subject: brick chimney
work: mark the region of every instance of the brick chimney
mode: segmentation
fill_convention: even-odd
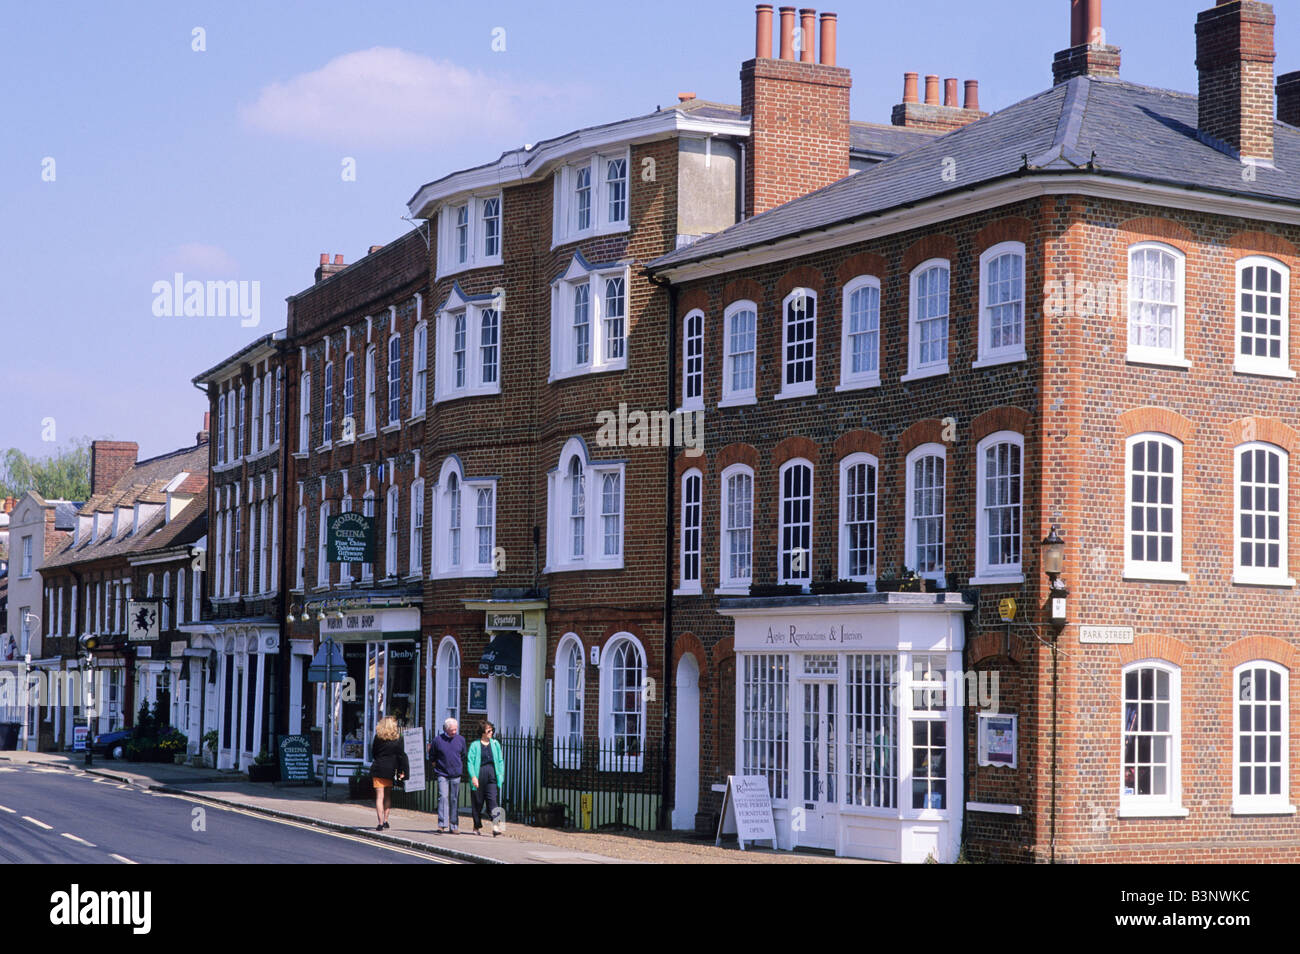
[[[202,429],[196,435],[196,445],[204,445],[209,443],[210,437],[210,431],[209,427],[210,421],[210,412],[204,412]]]
[[[343,254],[335,254],[331,264],[328,253],[320,253],[320,263],[315,273],[315,284],[322,281],[345,267]]]
[[[958,79],[949,77],[944,83],[944,101],[940,102],[940,77],[934,74],[925,76],[925,103],[918,101],[918,74],[905,72],[903,102],[893,108],[891,120],[894,126],[948,132],[976,121],[989,115],[979,110],[978,80],[967,80],[964,85],[965,95],[964,105],[958,106]]]
[[[756,215],[849,175],[849,103],[851,83],[850,70],[836,66],[836,14],[822,13],[820,27],[820,57],[814,62],[816,11],[803,9],[803,25],[799,32],[799,53],[795,54],[795,7],[780,7],[780,58],[772,58],[772,5],[757,4],[756,57],[741,64],[741,111],[751,119],[751,135],[745,154],[745,216]]]
[[[1293,126],[1300,128],[1300,70],[1279,77],[1277,84],[1277,113],[1278,119]]]
[[[1273,70],[1275,58],[1274,31],[1276,21],[1271,4],[1252,0],[1219,0],[1218,5],[1198,15],[1196,27],[1199,80],[1199,130],[1203,138],[1241,158],[1271,162],[1274,155],[1275,92]]]
[[[1119,78],[1122,54],[1119,48],[1106,44],[1106,35],[1102,22],[1102,0],[1069,0],[1071,11],[1071,46],[1055,54],[1053,65],[1054,83],[1058,85],[1078,76]]]
[[[17,501],[15,497],[10,496],[3,499],[3,514],[9,514],[14,510]]]
[[[91,495],[105,493],[126,473],[135,465],[138,453],[138,444],[134,442],[126,442],[99,440],[91,442]]]

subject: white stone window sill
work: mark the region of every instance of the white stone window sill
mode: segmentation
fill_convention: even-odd
[[[702,587],[698,584],[694,584],[672,590],[674,596],[686,596],[703,595]]]
[[[561,245],[573,243],[597,236],[622,233],[629,231],[629,225],[626,220],[621,222],[607,224],[602,226],[595,226],[579,231],[566,232],[553,236],[551,249],[553,250]]]
[[[423,411],[409,418],[407,422],[408,424],[412,424],[421,421],[425,420],[425,413]]]
[[[910,371],[901,377],[900,381],[905,383],[949,374],[949,366],[946,362],[941,365],[937,365],[930,367]]]
[[[702,400],[694,400],[678,407],[674,413],[678,415],[695,412],[702,412],[706,410],[706,407]]]
[[[572,564],[549,565],[543,568],[542,573],[586,572],[588,571],[621,570],[625,567],[621,558],[615,562],[607,562],[601,563],[587,562]]]
[[[815,396],[817,392],[815,383],[811,385],[802,384],[785,388],[773,397],[778,401]]]
[[[732,584],[720,586],[714,590],[714,595],[733,596],[748,596],[750,589],[750,583],[746,582],[739,584]]]
[[[1136,567],[1126,567],[1123,577],[1124,581],[1135,582],[1168,582],[1185,583],[1190,581],[1190,576],[1186,573],[1171,570],[1147,569]]]
[[[1000,355],[991,355],[979,358],[970,365],[974,369],[979,369],[1020,362],[1027,361],[1027,355],[1024,349]]]
[[[1285,379],[1294,379],[1298,376],[1295,371],[1285,365],[1275,364],[1255,364],[1238,361],[1233,368],[1235,374],[1247,375]]]
[[[1298,812],[1296,806],[1280,802],[1270,804],[1264,803],[1253,804],[1234,801],[1230,813],[1235,816],[1268,815],[1294,815]]]
[[[291,456],[296,460],[303,460],[308,458],[309,454],[307,451],[297,451],[293,452]]]
[[[1134,807],[1121,805],[1116,814],[1120,818],[1187,818],[1191,812],[1181,805],[1158,805]]]
[[[456,569],[431,573],[429,578],[434,579],[488,578],[497,576],[497,572],[489,566],[480,568]]]
[[[717,407],[721,408],[756,405],[757,399],[755,394],[743,394],[725,397],[717,403]]]
[[[1022,815],[1022,807],[1019,805],[996,803],[975,802],[967,801],[965,810],[988,813],[1018,815]]]
[[[968,585],[976,586],[989,585],[989,586],[1022,584],[1026,581],[1023,573],[1017,573],[1006,575],[987,575],[987,574],[976,576],[969,579]]]
[[[377,432],[374,430],[369,430],[357,435],[357,440],[364,440],[373,439],[377,436]]]
[[[588,366],[584,366],[580,368],[563,370],[558,372],[552,372],[548,377],[548,383],[553,383],[557,381],[609,372],[626,370],[626,357],[606,364]]]
[[[1189,369],[1193,366],[1191,361],[1184,358],[1158,353],[1129,351],[1126,356],[1126,361],[1131,364],[1158,367],[1165,367],[1183,370]]]
[[[494,385],[489,387],[468,387],[448,390],[438,393],[434,400],[435,405],[466,398],[484,396],[499,396],[501,392],[499,385]]]
[[[1296,586],[1296,579],[1288,577],[1255,575],[1237,571],[1232,578],[1232,583],[1236,585],[1245,585],[1265,587],[1291,588]]]
[[[836,393],[879,387],[882,384],[879,375],[873,375],[857,378],[850,378],[846,379],[834,389]]]
[[[332,442],[326,442],[315,449],[315,453],[320,454],[332,450]]]
[[[403,578],[405,582],[417,582],[422,581],[423,578],[421,573],[416,573]]]
[[[381,429],[381,433],[387,434],[399,431],[401,427],[401,421],[387,425]]]

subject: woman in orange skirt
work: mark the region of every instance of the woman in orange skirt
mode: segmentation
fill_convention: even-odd
[[[372,756],[371,775],[376,798],[376,808],[378,820],[376,831],[389,828],[388,818],[391,805],[391,795],[395,777],[399,780],[406,778],[409,773],[409,763],[401,739],[401,734],[396,721],[391,715],[379,721],[372,744]]]

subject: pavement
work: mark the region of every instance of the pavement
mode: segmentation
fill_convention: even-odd
[[[469,863],[494,864],[755,863],[846,863],[826,855],[753,848],[742,852],[733,847],[718,847],[683,833],[643,832],[620,834],[564,831],[507,823],[503,836],[473,836],[467,816],[460,834],[438,834],[436,816],[421,811],[392,809],[389,830],[376,832],[373,802],[348,801],[346,784],[331,784],[329,801],[323,800],[319,784],[313,787],[250,782],[243,773],[178,765],[96,760],[93,767],[86,768],[81,753],[0,751],[0,763],[26,764],[93,775],[148,791],[183,796],[195,801],[250,811],[292,822]]]

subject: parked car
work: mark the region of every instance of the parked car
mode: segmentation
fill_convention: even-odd
[[[122,759],[124,755],[125,744],[132,734],[130,729],[100,734],[96,736],[92,745],[92,753],[111,759]]]

